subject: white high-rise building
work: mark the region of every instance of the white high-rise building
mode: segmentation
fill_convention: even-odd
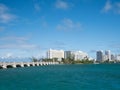
[[[72,52],[74,53],[74,59],[77,60],[81,60],[89,56],[88,55],[88,54],[84,52],[80,51],[76,51]]]
[[[108,60],[108,55],[103,55],[103,61],[104,61]]]
[[[119,61],[120,61],[120,55],[116,55],[116,60]]]
[[[64,51],[62,50],[55,50],[51,49],[47,51],[47,58],[49,59],[58,58],[60,61],[63,57],[64,59]]]
[[[111,52],[112,51],[108,50],[104,52],[106,53],[105,54],[107,58],[105,59],[108,60],[110,61],[111,59]]]

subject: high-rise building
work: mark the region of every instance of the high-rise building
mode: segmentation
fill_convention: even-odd
[[[104,61],[108,60],[108,55],[103,55],[103,59]]]
[[[114,55],[112,53],[111,55],[111,60],[114,61],[116,59]]]
[[[60,61],[63,57],[64,59],[64,51],[62,50],[55,50],[51,49],[47,51],[47,58],[49,59],[58,58]]]
[[[64,51],[64,58],[67,59],[67,58],[74,59],[74,55],[72,51]]]
[[[77,60],[81,60],[86,58],[87,56],[88,58],[88,54],[84,52],[80,51],[75,51],[73,53],[74,55],[74,59]]]
[[[108,57],[105,59],[110,61],[111,59],[111,54],[110,50],[106,50],[108,51],[105,51],[105,55]]]
[[[116,55],[116,60],[119,61],[120,61],[120,55]]]
[[[102,51],[97,51],[96,54],[96,60],[99,61],[103,61],[104,59],[103,51],[101,50]]]

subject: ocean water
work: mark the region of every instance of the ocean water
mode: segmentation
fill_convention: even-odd
[[[88,65],[53,65],[47,66],[31,67],[19,68],[5,69],[1,69],[0,72],[0,90],[120,90],[120,64],[90,64]]]

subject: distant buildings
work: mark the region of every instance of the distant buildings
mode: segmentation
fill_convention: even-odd
[[[96,61],[119,61],[120,59],[120,55],[115,55],[110,53],[112,52],[109,50],[108,50],[104,52],[101,50],[102,51],[97,51],[96,54]]]
[[[67,59],[80,60],[84,60],[88,59],[89,60],[93,60],[93,58],[89,58],[88,54],[82,51],[67,51],[61,50],[49,49],[47,52],[47,58],[50,59],[56,59],[60,61],[63,59],[61,58]],[[94,60],[99,62],[110,61],[120,61],[120,55],[116,55],[112,54],[110,50],[102,51],[104,50],[100,50],[96,52],[96,60]]]
[[[86,59],[88,56],[88,54],[84,52],[80,51],[70,51],[56,50],[51,49],[47,51],[47,58],[49,59],[58,58],[58,60],[61,60],[62,58],[69,59],[79,60]]]

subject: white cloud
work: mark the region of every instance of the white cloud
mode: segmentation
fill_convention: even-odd
[[[120,14],[120,2],[113,2],[113,3],[109,0],[107,0],[106,4],[105,5],[102,10],[103,13],[107,13],[110,12],[118,14]]]
[[[29,37],[22,37],[12,36],[8,36],[6,37],[1,37],[0,40],[2,42],[8,42],[6,43],[10,42],[8,43],[14,43],[23,44],[27,42],[28,38]]]
[[[29,41],[28,37],[18,37],[14,36],[11,36],[7,37],[2,37],[0,38],[0,42],[4,42],[0,45],[0,49],[19,49],[30,50],[37,49],[40,47],[37,45],[33,45],[35,44],[28,43],[28,39]]]
[[[8,10],[8,9],[5,5],[0,3],[0,13],[4,13],[3,12]]]
[[[10,44],[6,44],[0,45],[0,49],[17,49],[22,50],[20,49],[29,50],[38,49],[39,47],[39,46],[32,44],[27,44],[29,43],[24,44],[20,44],[16,43],[14,44],[8,43]]]
[[[66,30],[64,31],[73,30],[77,30],[81,29],[81,24],[78,22],[74,22],[70,19],[63,19],[60,25],[59,23],[57,26],[57,30]]]
[[[8,7],[3,4],[0,3],[0,23],[7,23],[12,21],[17,17],[9,12],[10,11]]]
[[[70,5],[69,3],[62,0],[57,0],[55,4],[56,8],[63,9],[67,9],[71,6]]]
[[[112,9],[112,5],[110,1],[108,0],[107,1],[102,11],[105,12],[107,12],[111,10]]]
[[[31,50],[35,49],[38,49],[39,47],[39,46],[32,44],[22,44],[18,47],[25,49],[33,49]]]

